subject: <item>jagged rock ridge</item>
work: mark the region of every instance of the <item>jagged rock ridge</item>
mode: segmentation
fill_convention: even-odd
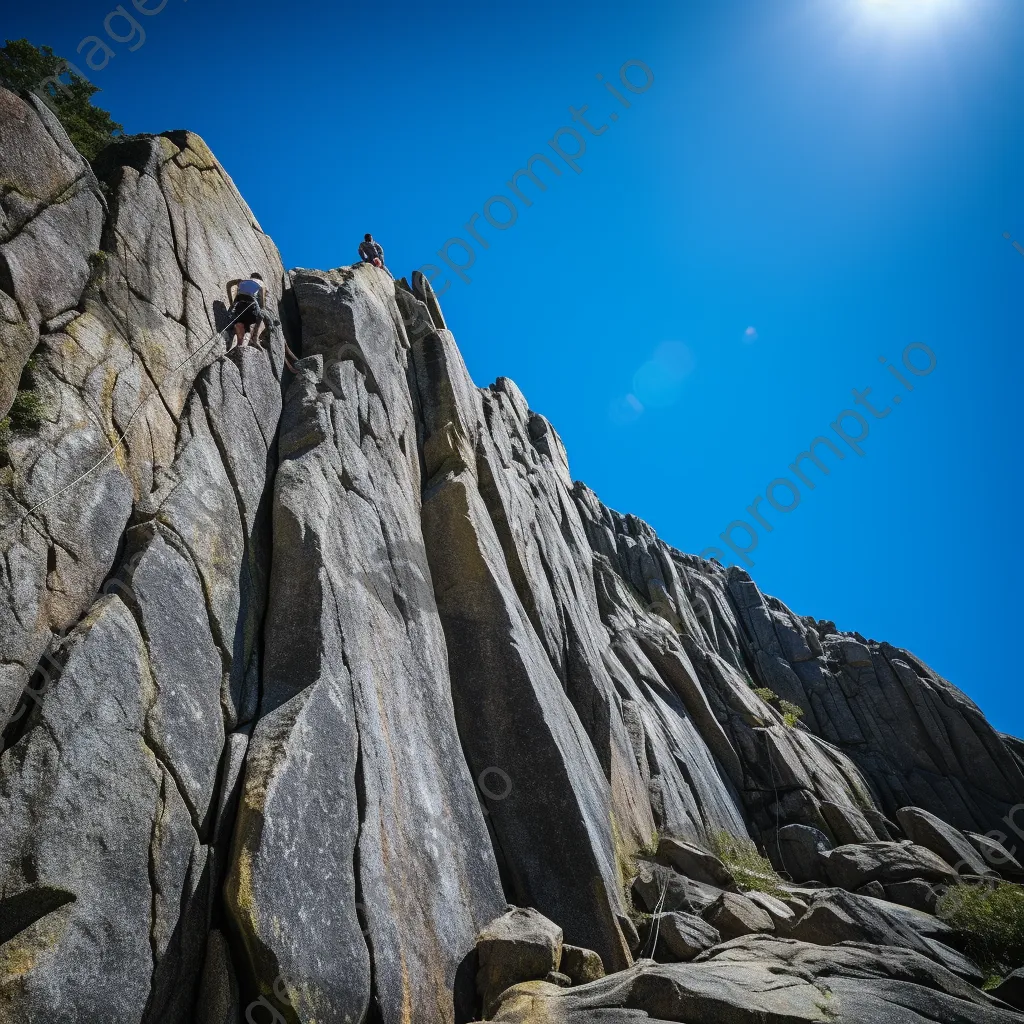
[[[0,92],[0,413],[30,386],[44,412],[40,425],[11,434],[2,457],[0,648],[0,1021],[232,1022],[260,1012],[286,1021],[469,1021],[484,1010],[475,987],[476,937],[511,904],[534,908],[559,927],[578,964],[597,952],[609,977],[558,989],[573,978],[559,971],[493,1008],[504,1019],[634,1019],[718,1020],[741,1004],[764,1020],[1010,1020],[1010,1010],[961,979],[981,980],[922,909],[897,914],[890,889],[955,873],[941,853],[977,834],[1001,832],[1024,796],[1020,741],[998,735],[966,697],[907,652],[794,615],[741,572],[680,553],[573,481],[561,440],[508,379],[475,388],[427,281],[415,274],[411,287],[370,266],[289,272],[205,144],[185,131],[113,144],[89,167],[42,103]],[[711,947],[690,965],[634,966],[638,894],[677,884],[681,850],[689,875],[719,833],[754,839],[789,879],[841,886],[843,869],[874,895],[809,889],[799,914],[719,894],[724,875],[695,878],[671,914],[767,922],[784,937],[740,937]],[[224,280],[254,269],[272,283],[279,319],[268,349],[224,350]],[[666,923],[678,948],[701,949],[721,928],[681,917]],[[805,713],[793,727],[754,688],[767,688]],[[871,951],[828,947],[837,920]],[[296,376],[283,376],[283,337],[303,356]],[[900,847],[909,820],[938,840]],[[677,839],[674,866],[654,863],[665,836]],[[910,804],[938,817],[939,827],[896,813]]]

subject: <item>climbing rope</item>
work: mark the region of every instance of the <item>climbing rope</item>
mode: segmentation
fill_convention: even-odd
[[[660,929],[660,922],[667,893],[668,881],[667,876],[663,881],[660,895],[655,907],[653,915],[655,925],[648,939],[651,945],[650,953],[650,957],[653,958],[656,950]],[[648,943],[646,941],[640,952],[645,953]]]
[[[775,834],[777,850],[780,862],[785,870],[785,864],[781,849],[781,844],[779,836],[780,816],[780,811],[779,792],[777,783],[775,779],[775,772],[771,749],[771,744],[766,730],[764,735],[770,770],[770,777],[775,797],[776,819],[776,825]]]
[[[126,438],[137,415],[148,402],[156,395],[162,395],[162,388],[185,365],[206,352],[221,335],[238,320],[244,310],[240,310],[223,328],[217,330],[196,350],[170,370],[165,376],[160,384],[154,384],[154,389],[140,402],[132,413],[125,428],[108,451],[90,467],[66,485],[30,507],[26,512],[0,527],[0,535],[18,526],[47,504],[75,487],[98,469],[115,454]],[[131,289],[127,277],[127,246],[122,236],[124,263],[123,272],[126,294],[130,296]],[[115,227],[115,233],[120,234]]]

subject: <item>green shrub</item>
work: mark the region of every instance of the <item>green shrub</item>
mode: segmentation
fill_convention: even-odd
[[[769,704],[777,703],[778,709],[782,712],[784,724],[790,728],[795,727],[800,717],[804,716],[804,710],[799,706],[787,700],[781,699],[773,690],[763,687],[752,687],[754,693],[763,701]]]
[[[712,852],[721,859],[732,874],[737,884],[741,889],[758,891],[777,896],[785,895],[785,891],[781,888],[782,880],[773,867],[768,859],[760,854],[752,840],[747,837],[737,837],[723,830],[715,830],[711,836]]]
[[[804,714],[804,710],[799,706],[787,700],[779,700],[778,706],[783,713],[783,719],[786,726],[791,728],[795,726],[799,720]]]
[[[964,942],[967,953],[990,975],[1004,975],[1024,964],[1024,888],[1010,883],[998,882],[991,884],[957,884],[948,888],[938,901],[935,914],[952,927]]]

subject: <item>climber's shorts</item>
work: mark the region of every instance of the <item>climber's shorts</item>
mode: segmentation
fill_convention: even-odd
[[[241,324],[250,328],[260,321],[261,317],[259,306],[255,299],[251,296],[243,294],[237,297],[228,311],[229,321],[233,324]]]

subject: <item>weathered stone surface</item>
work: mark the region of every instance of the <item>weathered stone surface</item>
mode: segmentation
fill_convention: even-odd
[[[929,881],[949,881],[955,879],[956,873],[950,865],[926,848],[907,843],[880,842],[876,843],[845,845],[830,851],[826,859],[827,874],[833,884],[853,891],[872,881],[878,881],[885,884],[919,878]]]
[[[627,914],[619,914],[617,918],[618,925],[626,941],[628,949],[633,956],[638,955],[640,944],[640,939],[638,931],[631,917]]]
[[[651,913],[661,910],[700,913],[712,904],[719,897],[721,890],[689,879],[667,866],[639,859],[637,863],[637,872],[632,884],[632,891],[639,905]]]
[[[506,989],[520,982],[538,979],[549,979],[551,974],[559,971],[562,956],[563,936],[562,929],[536,911],[528,908],[511,908],[508,912],[486,925],[479,934],[476,941],[479,964],[476,983],[486,1014]]]
[[[93,165],[108,194],[103,198],[93,172],[76,153],[49,111],[1,93],[0,116],[4,159],[12,155],[12,191],[4,190],[5,213],[20,230],[0,245],[0,263],[17,264],[17,308],[28,316],[14,332],[29,330],[28,350],[34,350],[34,390],[44,409],[41,427],[12,436],[0,474],[0,552],[0,720],[8,720],[39,661],[85,613],[117,563],[118,548],[130,515],[153,515],[153,494],[163,487],[181,449],[182,419],[203,369],[223,356],[225,280],[258,270],[269,284],[274,311],[285,282],[279,256],[204,143],[188,132],[141,138],[108,146]],[[275,432],[276,416],[261,393],[262,463],[236,482],[261,501],[269,446]],[[268,378],[279,376],[284,338],[278,330],[271,340],[272,356],[252,351]],[[24,360],[3,354],[3,380],[18,380]],[[52,294],[32,283],[41,275],[62,294]],[[231,457],[231,447],[211,456],[218,464]],[[203,496],[203,481],[191,480],[194,495]],[[231,620],[226,645],[230,649],[237,622]],[[36,311],[26,290],[38,295]],[[1,309],[0,322],[14,323]],[[225,437],[236,424],[222,424]],[[220,542],[219,527],[208,538]]]
[[[63,934],[50,933],[53,956],[32,960],[9,993],[11,1011],[29,1021],[49,999],[59,1008],[70,993],[76,1007],[64,1020],[91,1020],[111,999],[96,951],[123,956],[125,984],[117,995],[127,1019],[182,1021],[189,1019],[206,947],[211,882],[219,876],[208,850],[228,712],[224,641],[206,601],[220,579],[222,600],[235,608],[233,626],[246,621],[240,604],[261,600],[245,576],[245,550],[255,547],[256,513],[247,521],[238,513],[235,491],[220,462],[216,436],[229,425],[215,401],[213,380],[244,382],[253,403],[264,394],[271,424],[275,421],[277,384],[264,358],[248,352],[239,360],[203,372],[186,412],[167,486],[150,496],[154,518],[128,531],[120,568],[64,647],[54,663],[64,666],[25,719],[26,732],[0,759],[0,788],[14,801],[2,839],[20,851],[4,868],[2,891],[14,898],[40,874],[36,864],[61,865],[70,854],[65,830],[79,837],[73,871],[61,870],[71,923]],[[260,491],[267,467],[268,443],[259,424],[236,417],[231,426],[236,459],[253,452],[248,486]],[[96,891],[137,897],[151,891],[141,923],[120,906],[94,905]],[[51,783],[24,773],[24,757],[57,757],[61,770]],[[123,937],[97,948],[90,942],[80,949],[74,935],[105,928]],[[101,793],[119,794],[120,801],[109,801],[109,818],[98,818],[88,810],[88,800]],[[117,830],[120,854],[108,855],[106,829]],[[73,783],[80,791],[71,805],[59,793]],[[54,785],[52,811],[40,794]],[[32,823],[52,813],[49,829]],[[54,970],[65,972],[65,982],[50,979]],[[184,499],[200,489],[205,501]],[[132,961],[143,962],[133,982]],[[19,824],[17,805],[30,815]]]
[[[231,908],[263,995],[276,972],[285,974],[289,1003],[301,1019],[363,1014],[370,998],[370,958],[372,954],[375,997],[385,1014],[399,1016],[402,1006],[450,1006],[458,966],[472,948],[478,929],[505,905],[487,833],[455,728],[444,635],[436,612],[420,527],[419,475],[412,401],[403,371],[406,349],[393,299],[373,267],[331,273],[295,272],[293,283],[304,327],[305,366],[321,356],[323,370],[303,369],[289,390],[282,424],[274,506],[274,557],[260,716],[250,743],[228,892]],[[361,903],[366,942],[355,909]]]
[[[905,807],[897,810],[897,818],[908,839],[920,846],[927,848],[950,864],[960,874],[986,875],[995,873],[965,836],[933,814],[918,807]]]
[[[359,830],[354,781],[358,744],[350,693],[341,681],[327,677],[261,718],[248,747],[244,788],[238,814],[234,850],[226,896],[232,918],[245,943],[249,970],[260,985],[259,996],[270,999],[274,977],[302,978],[302,990],[288,992],[288,1002],[304,1021],[324,1012],[343,1018],[346,1013],[356,1019],[365,1012],[371,996],[369,955],[357,914],[356,881],[352,864]]]
[[[1024,966],[1008,975],[993,991],[991,995],[1024,1012]]]
[[[994,869],[1007,879],[1018,882],[1024,882],[1024,868],[1013,854],[1017,851],[1011,842],[1010,849],[1005,845],[1011,841],[1004,834],[1000,833],[1003,842],[990,835],[986,836],[971,832],[966,832],[965,836],[974,848],[981,856],[989,867]]]
[[[681,912],[667,912],[655,916],[645,923],[645,938],[644,947],[658,961],[687,961],[722,941],[721,935],[715,927],[697,916]]]
[[[852,762],[833,746],[823,744],[804,730],[785,728],[779,715],[751,691],[752,681],[747,666],[756,659],[756,650],[746,655],[732,601],[741,598],[746,603],[764,600],[744,574],[722,573],[708,563],[677,552],[658,540],[647,525],[606,508],[580,483],[572,491],[594,554],[594,567],[603,619],[619,656],[628,665],[635,662],[645,682],[656,693],[667,683],[727,774],[728,782],[752,819],[754,834],[794,821],[828,829],[823,810],[828,805],[853,839],[869,841],[879,837],[861,810],[868,789]],[[660,785],[655,791],[652,778],[652,807],[676,786]],[[665,823],[664,830],[700,842],[701,836]],[[717,827],[743,836],[749,826],[745,823]],[[690,770],[688,780],[699,778]]]
[[[825,835],[817,829],[804,825],[793,824],[785,826],[778,831],[774,841],[768,844],[777,854],[778,867],[796,882],[802,882],[821,877],[826,873],[824,855],[833,848]]]
[[[970,700],[906,651],[835,630],[833,623],[798,617],[777,600],[763,596],[742,569],[725,569],[669,548],[641,521],[610,511],[586,488],[577,484],[575,491],[593,547],[659,615],[678,627],[707,699],[751,777],[736,782],[741,794],[765,771],[764,797],[752,811],[766,814],[756,822],[759,829],[774,828],[775,798],[764,739],[754,739],[745,729],[751,715],[770,722],[773,713],[722,685],[736,671],[742,677],[754,665],[754,685],[767,687],[806,710],[801,724],[834,747],[811,754],[805,730],[785,730],[783,750],[773,750],[772,764],[784,762],[794,784],[778,806],[783,824],[808,824],[820,829],[835,843],[893,838],[881,830],[899,807],[911,804],[928,809],[959,828],[998,829],[1005,814],[1018,803],[1024,777],[1010,741],[996,734]],[[819,764],[832,764],[827,777],[810,778],[798,769],[812,758]],[[878,807],[849,761],[866,774],[882,802]]]
[[[220,931],[212,930],[209,935],[201,983],[196,1005],[196,1024],[237,1024],[241,1013],[238,986],[230,956],[228,943]]]
[[[893,902],[927,913],[933,913],[938,899],[937,892],[941,887],[920,879],[912,879],[904,882],[890,883],[884,887],[886,898]]]
[[[136,620],[119,598],[103,598],[58,650],[64,669],[28,722],[28,732],[0,758],[0,808],[5,826],[0,833],[0,887],[3,916],[10,931],[0,949],[7,967],[0,989],[0,1007],[11,1020],[87,1022],[103,1019],[184,1021],[179,1000],[188,997],[202,961],[205,924],[205,852],[194,830],[195,820],[161,750],[152,712],[160,693]],[[144,1015],[152,992],[160,995],[165,1017]],[[187,991],[172,992],[171,979],[182,975]]]
[[[599,979],[605,976],[604,966],[599,955],[594,951],[568,944],[563,944],[559,971],[570,978],[572,984],[585,984]]]
[[[689,878],[725,889],[734,885],[733,875],[718,857],[694,845],[672,837],[663,837],[659,843],[657,853],[658,859],[674,867],[681,873]]]
[[[808,904],[809,896],[799,895],[797,893],[787,890],[784,895],[773,897],[784,904],[787,908],[793,912],[794,916],[799,916],[808,909]]]
[[[104,200],[88,162],[77,153],[50,110],[34,96],[20,97],[0,87],[0,341],[0,419],[8,413],[24,366],[38,342],[42,324],[76,307],[91,273],[90,257],[99,249],[104,217]]]
[[[935,960],[951,971],[979,984],[984,979],[977,966],[941,940],[951,940],[954,934],[949,927],[931,915],[894,904],[838,889],[821,891],[812,901],[809,910],[784,932],[787,937],[823,945],[832,945],[842,942],[868,943],[912,949]]]
[[[777,929],[783,929],[789,926],[796,918],[798,910],[807,909],[800,901],[791,906],[785,901],[769,894],[757,891],[748,891],[744,896],[769,915]]]
[[[886,897],[886,889],[879,881],[871,881],[860,887],[855,890],[856,894],[884,900]]]
[[[705,920],[710,924],[727,940],[755,932],[771,932],[775,930],[774,922],[768,912],[746,897],[735,893],[723,892],[714,903],[704,913]]]
[[[567,924],[567,936],[577,944],[596,950],[610,969],[621,969],[631,958],[616,917],[624,911],[614,845],[611,789],[584,728],[517,593],[496,526],[481,493],[482,483],[472,440],[482,419],[477,397],[450,333],[431,334],[415,347],[416,378],[425,421],[423,446],[427,479],[423,507],[423,527],[440,617],[447,641],[459,732],[473,775],[487,786],[489,819],[518,903],[531,905]]]
[[[589,1024],[594,1021],[622,1024],[647,1019],[705,1024],[802,1024],[806,1022],[842,1024],[921,1024],[925,1021],[964,1024],[1012,1024],[1020,1018],[945,969],[914,952],[873,947],[822,947],[755,934],[718,946],[690,964],[657,964],[647,961],[587,986],[565,990],[537,981],[513,987],[504,994],[493,1020],[507,1024],[533,1024],[538,1021],[557,1021],[561,1024]]]

